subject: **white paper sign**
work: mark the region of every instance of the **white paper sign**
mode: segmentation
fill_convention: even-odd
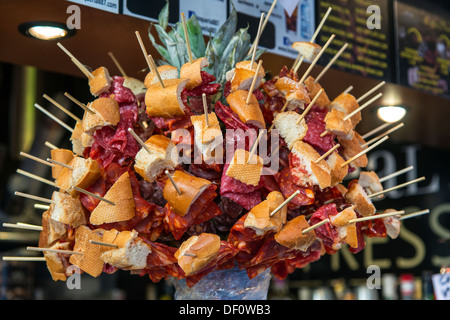
[[[68,1],[79,4],[91,7],[105,11],[106,11],[117,14],[119,13],[119,0],[68,0]]]
[[[443,274],[436,274],[432,275],[432,279],[434,291],[436,299],[437,300],[450,300],[450,273],[445,273]]]
[[[281,6],[282,6],[289,16],[291,16],[292,15],[300,0],[278,0]]]
[[[227,19],[227,1],[223,0],[209,0],[205,1],[191,0],[180,0],[179,4],[180,8],[180,12],[184,13],[187,20],[191,15],[195,15],[202,29],[203,34],[209,36],[210,34],[214,35]]]

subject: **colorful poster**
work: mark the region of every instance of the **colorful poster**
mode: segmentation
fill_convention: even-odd
[[[450,71],[450,14],[444,12],[430,11],[432,10],[428,5],[426,9],[413,6],[397,1],[395,7],[396,33],[396,37],[398,52],[397,60],[398,66],[397,71],[399,84],[420,90],[428,93],[440,95],[450,96],[449,86],[450,80],[449,69]]]

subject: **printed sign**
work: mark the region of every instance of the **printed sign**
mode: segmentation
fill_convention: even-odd
[[[106,11],[117,14],[119,14],[119,8],[120,8],[119,4],[119,0],[68,0],[68,1],[82,5],[83,5]]]

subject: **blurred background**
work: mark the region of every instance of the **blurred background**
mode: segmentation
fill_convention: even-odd
[[[433,276],[445,275],[450,265],[450,186],[448,165],[450,161],[450,74],[450,5],[446,0],[339,0],[335,1],[317,0],[283,1],[279,0],[259,43],[266,51],[261,58],[269,75],[276,75],[283,66],[291,67],[297,55],[290,46],[295,41],[308,41],[329,6],[333,9],[315,42],[322,46],[332,33],[337,36],[311,73],[316,77],[345,42],[350,45],[320,81],[331,100],[352,85],[352,95],[359,97],[382,81],[387,83],[377,91],[384,95],[362,111],[362,120],[357,129],[363,135],[387,122],[392,127],[404,122],[403,127],[391,134],[389,140],[369,154],[369,170],[374,170],[380,177],[412,165],[414,170],[387,182],[386,188],[424,176],[425,181],[392,192],[374,205],[381,210],[391,208],[410,211],[429,209],[429,214],[405,220],[398,240],[371,238],[362,252],[354,255],[344,249],[332,256],[327,256],[280,281],[273,279],[269,292],[269,299],[308,299],[323,300],[342,299],[427,300],[436,298],[436,290],[444,290],[433,285]],[[70,132],[35,108],[33,103],[39,103],[72,128],[75,121],[42,97],[44,92],[81,118],[84,111],[64,97],[64,91],[86,103],[92,99],[86,79],[56,44],[58,40],[81,61],[93,68],[104,65],[113,74],[121,74],[107,52],[113,53],[129,76],[143,80],[146,74],[146,64],[134,33],[139,30],[150,54],[159,57],[148,38],[148,29],[151,22],[156,20],[165,0],[147,2],[128,0],[105,1],[90,4],[84,1],[30,0],[0,1],[0,222],[40,224],[42,211],[34,207],[35,201],[15,196],[13,192],[18,191],[50,198],[54,188],[16,173],[18,168],[51,180],[50,168],[18,155],[23,151],[42,159],[49,158],[50,150],[45,144],[46,140],[61,148],[71,149]],[[82,290],[68,290],[65,283],[53,282],[44,262],[0,261],[0,300],[19,299],[173,299],[173,287],[164,280],[155,284],[147,278],[121,271],[96,278],[82,274]],[[183,0],[171,1],[169,24],[175,23],[183,11],[188,16],[195,14],[204,29],[205,37],[215,32],[228,16],[231,4],[226,0],[193,1]],[[32,254],[24,248],[37,245],[39,232],[0,227],[0,256],[28,256]],[[239,27],[248,27],[253,40],[256,34],[260,13],[269,11],[272,1],[233,1],[238,13]],[[48,21],[67,27],[68,23],[79,24],[75,30],[66,30],[66,37],[55,40],[34,39],[25,28]],[[369,290],[367,286],[369,265],[381,266],[381,289]],[[79,9],[79,21],[68,8],[75,4]],[[298,70],[300,75],[308,69],[309,62],[304,61]],[[380,11],[367,11],[370,5],[375,5]],[[380,107],[387,107],[386,114],[381,114]]]

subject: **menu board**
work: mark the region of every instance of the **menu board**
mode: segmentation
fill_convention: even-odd
[[[428,6],[424,9],[416,7],[397,1],[395,7],[396,33],[396,38],[398,50],[398,66],[397,71],[399,84],[403,85],[430,93],[439,95],[450,96],[449,86],[450,80],[449,72],[450,68],[450,13],[434,11]]]
[[[326,65],[342,47],[347,42],[348,46],[331,67],[341,70],[366,77],[389,81],[393,81],[393,40],[391,36],[390,9],[389,0],[337,0],[333,1],[319,0],[317,6],[318,16],[317,20],[320,21],[330,6],[332,9],[315,42],[323,46],[333,33],[335,37],[319,61],[320,65]]]

